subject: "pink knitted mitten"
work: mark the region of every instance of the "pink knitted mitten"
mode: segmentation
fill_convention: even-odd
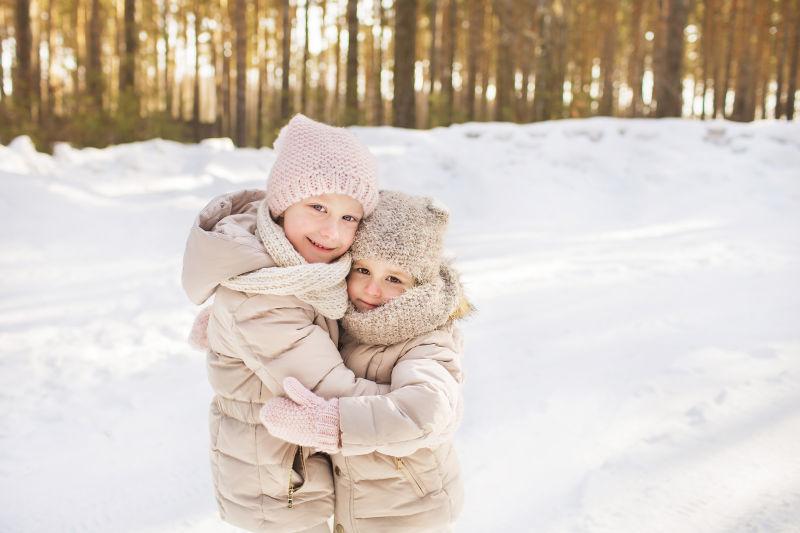
[[[197,315],[192,326],[188,339],[188,341],[191,347],[198,350],[203,351],[207,350],[209,346],[207,332],[211,310],[211,306],[209,305],[200,310]]]
[[[260,411],[260,420],[272,435],[285,441],[304,446],[312,447],[327,453],[336,453],[339,449],[339,422],[338,399],[324,400],[305,387],[296,378],[288,377],[282,382],[288,398],[279,397],[269,400]]]

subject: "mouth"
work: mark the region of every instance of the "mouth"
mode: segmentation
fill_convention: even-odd
[[[307,237],[307,240],[317,249],[321,251],[328,252],[334,251],[336,249],[334,248],[326,247]]]
[[[358,301],[361,305],[363,307],[367,310],[371,310],[376,308],[379,307],[379,304],[373,304],[360,299]]]

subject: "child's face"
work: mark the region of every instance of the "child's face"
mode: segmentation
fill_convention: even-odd
[[[287,238],[301,256],[309,263],[328,263],[338,258],[346,252],[353,243],[356,230],[363,215],[363,206],[350,196],[338,194],[326,194],[307,198],[290,206],[284,213],[282,224]]]
[[[362,259],[354,262],[347,280],[347,286],[349,299],[360,313],[377,308],[392,299],[402,294],[408,289],[414,287],[414,281],[412,276],[397,265],[376,259]]]

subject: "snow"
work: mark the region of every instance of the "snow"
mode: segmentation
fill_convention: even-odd
[[[379,156],[383,186],[438,197],[452,212],[447,252],[455,257],[478,313],[464,325],[467,409],[457,440],[466,486],[466,504],[457,532],[689,532],[800,531],[800,229],[800,124],[772,122],[745,124],[672,120],[592,119],[521,125],[472,123],[427,131],[358,127],[352,130]],[[195,214],[213,195],[238,188],[262,187],[274,157],[270,149],[235,149],[227,138],[191,145],[155,140],[96,150],[57,145],[53,156],[36,152],[30,140],[22,136],[0,150],[0,413],[0,527],[5,532],[60,531],[116,532],[235,531],[217,519],[208,467],[207,406],[212,394],[205,377],[204,358],[184,343],[196,310],[183,295],[179,281],[183,243]]]

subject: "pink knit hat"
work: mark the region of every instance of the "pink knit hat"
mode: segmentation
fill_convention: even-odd
[[[277,157],[268,178],[266,196],[271,215],[277,218],[291,205],[311,196],[326,194],[343,194],[353,198],[362,204],[365,217],[372,212],[378,201],[377,160],[357,138],[346,129],[327,125],[313,120],[301,114],[296,114],[280,131],[274,145]]]

